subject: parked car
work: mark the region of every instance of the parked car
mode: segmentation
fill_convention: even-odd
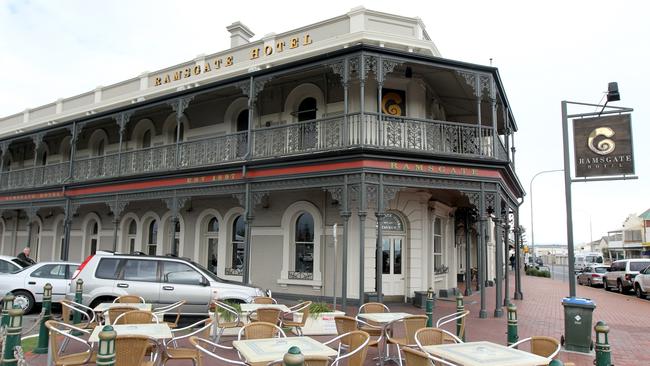
[[[11,273],[19,270],[26,267],[25,263],[16,257],[10,256],[0,256],[0,273]]]
[[[222,279],[204,267],[188,259],[168,256],[154,256],[131,254],[123,254],[101,251],[90,256],[82,263],[70,284],[67,298],[74,299],[77,279],[83,279],[83,304],[92,307],[103,302],[109,302],[119,296],[129,294],[139,295],[155,307],[171,304],[181,300],[187,300],[181,311],[185,314],[207,314],[210,301],[214,296],[220,300],[231,300],[250,303],[255,296],[267,296],[269,293],[260,288]]]
[[[604,276],[607,272],[609,266],[603,265],[588,265],[578,274],[577,279],[578,284],[591,286],[598,285],[602,285]]]
[[[29,313],[35,305],[42,302],[43,290],[45,284],[49,282],[52,286],[52,302],[61,301],[65,296],[68,287],[73,274],[79,265],[79,263],[65,262],[41,262],[8,274],[0,274],[0,293],[4,294],[11,291],[15,297],[14,304],[19,305],[23,309],[25,313]]]
[[[609,272],[606,273],[603,280],[605,290],[609,290],[614,287],[621,293],[625,293],[634,288],[633,285],[634,277],[640,273],[638,272],[650,265],[650,259],[625,259],[616,261],[611,264]]]
[[[640,271],[638,275],[634,279],[634,289],[637,297],[641,298],[645,298],[650,292],[650,265],[644,269]]]

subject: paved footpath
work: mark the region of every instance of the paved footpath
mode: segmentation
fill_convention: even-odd
[[[612,347],[612,359],[615,366],[650,365],[650,337],[647,332],[650,328],[650,300],[642,300],[630,295],[607,292],[600,288],[577,287],[577,296],[590,298],[595,301],[597,307],[594,314],[594,323],[599,320],[604,320],[610,327],[609,339]],[[563,308],[560,301],[568,292],[568,282],[564,282],[545,278],[522,276],[522,286],[525,300],[513,300],[518,309],[519,326],[518,331],[520,339],[534,335],[542,335],[560,338],[563,333],[564,325]],[[476,293],[466,298],[467,307],[471,312],[467,320],[467,341],[487,340],[504,345],[507,343],[507,315],[504,307],[504,317],[494,318],[495,290],[493,286],[486,291],[488,319],[478,319],[480,294]],[[586,366],[593,365],[594,356],[561,351],[560,360],[573,362],[578,366]],[[455,302],[438,300],[434,312],[434,319],[455,311]],[[425,311],[405,304],[388,304],[392,311],[403,311],[422,315]],[[30,365],[45,365],[45,357],[41,355],[26,355]],[[371,359],[377,355],[376,349],[371,348],[368,353],[367,366],[376,364]],[[228,365],[217,361],[204,359],[203,365]],[[191,362],[171,361],[167,365],[191,365]],[[348,307],[347,314],[356,315],[356,307]],[[333,337],[314,337],[322,342]],[[229,357],[236,358],[234,351]],[[512,285],[514,277],[510,277]]]

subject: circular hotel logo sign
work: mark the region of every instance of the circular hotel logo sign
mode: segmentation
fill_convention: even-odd
[[[608,176],[634,174],[634,164],[632,144],[631,119],[629,113],[620,115],[579,119],[573,120],[574,126],[575,172],[576,177]]]

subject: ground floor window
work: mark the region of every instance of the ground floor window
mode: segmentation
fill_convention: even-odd
[[[300,214],[296,220],[294,238],[294,266],[293,277],[298,278],[302,278],[311,277],[308,275],[313,275],[314,247],[314,220],[311,214],[305,212]]]
[[[440,218],[436,217],[433,224],[433,253],[434,274],[444,274],[448,272],[448,268],[444,262],[442,227],[442,222]]]
[[[246,230],[244,218],[242,215],[238,215],[233,222],[231,240],[230,245],[231,251],[230,264],[230,268],[226,268],[226,274],[231,275],[242,275],[243,273],[245,246],[245,242]]]
[[[148,229],[147,244],[147,254],[150,255],[156,255],[157,249],[158,224],[156,220],[153,220],[149,225]]]

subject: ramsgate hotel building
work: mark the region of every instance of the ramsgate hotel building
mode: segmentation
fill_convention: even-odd
[[[28,245],[37,261],[66,259],[80,262],[99,250],[188,257],[227,280],[251,283],[272,290],[276,297],[322,299],[334,296],[353,304],[378,291],[386,300],[407,301],[429,288],[444,296],[477,273],[479,287],[496,284],[500,296],[508,247],[517,247],[518,208],[524,193],[515,171],[515,120],[497,68],[442,58],[421,19],[378,12],[359,7],[335,18],[254,40],[253,31],[238,21],[229,26],[231,49],[197,56],[192,60],[0,118],[0,253],[12,256]]]

